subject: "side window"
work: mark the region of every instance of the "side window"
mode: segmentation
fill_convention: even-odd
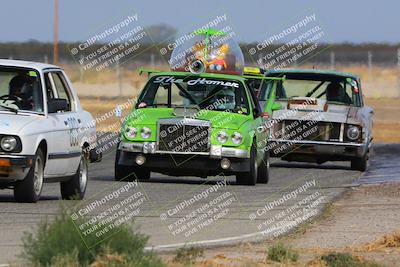
[[[57,91],[58,97],[59,98],[67,100],[68,106],[68,107],[67,111],[71,111],[72,103],[72,97],[70,92],[68,88],[67,87],[66,82],[62,76],[62,74],[57,72],[51,74],[53,79],[56,91]]]
[[[258,97],[259,100],[262,101],[267,101],[270,93],[270,91],[272,87],[273,83],[275,83],[275,81],[271,80],[263,80],[262,85],[259,92]]]
[[[257,108],[258,113],[257,114],[253,114],[257,117],[261,115],[259,114],[263,111],[262,110],[260,106],[259,102],[256,95],[255,96],[255,92],[251,89],[248,90],[248,91],[250,95],[250,99],[251,107],[249,107],[253,110],[255,108]]]

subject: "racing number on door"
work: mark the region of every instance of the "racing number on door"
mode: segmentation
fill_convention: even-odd
[[[77,119],[74,117],[68,117],[65,123],[68,127],[69,128],[70,144],[71,147],[75,147],[79,145],[79,119]]]

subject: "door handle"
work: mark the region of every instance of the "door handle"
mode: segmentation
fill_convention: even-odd
[[[67,125],[68,125],[68,121],[64,121],[64,124]]]

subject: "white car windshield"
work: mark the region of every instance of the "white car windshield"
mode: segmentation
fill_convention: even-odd
[[[357,82],[351,78],[332,76],[326,76],[315,74],[299,74],[285,73],[285,81],[268,81],[261,91],[259,99],[265,101],[271,91],[273,85],[276,85],[276,96],[277,100],[286,100],[297,97],[311,97],[319,99],[323,99],[332,104],[351,105],[360,106],[360,93]]]
[[[14,67],[0,67],[0,110],[6,110],[16,112],[23,111],[34,112],[43,113],[43,97],[39,72],[33,69]]]

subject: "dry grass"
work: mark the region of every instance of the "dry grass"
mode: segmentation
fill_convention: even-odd
[[[127,99],[113,99],[91,98],[81,98],[80,100],[83,108],[91,113],[94,118],[100,118],[111,111],[115,110],[118,105],[127,105],[127,108],[124,109],[122,113],[123,117],[128,115],[129,111],[132,109],[132,105],[128,104]],[[114,113],[114,115],[108,118],[97,123],[97,130],[102,131],[111,132],[120,130],[121,122],[121,117],[116,117]]]
[[[374,141],[378,143],[385,142],[393,143],[394,142],[400,142],[400,104],[400,99],[392,98],[376,99],[370,98],[366,98],[366,104],[370,106],[374,109],[374,122],[373,129]]]
[[[382,237],[372,242],[364,244],[360,246],[351,249],[358,252],[380,252],[385,251],[389,249],[400,249],[400,231],[396,231],[396,232],[388,234],[386,234]]]

